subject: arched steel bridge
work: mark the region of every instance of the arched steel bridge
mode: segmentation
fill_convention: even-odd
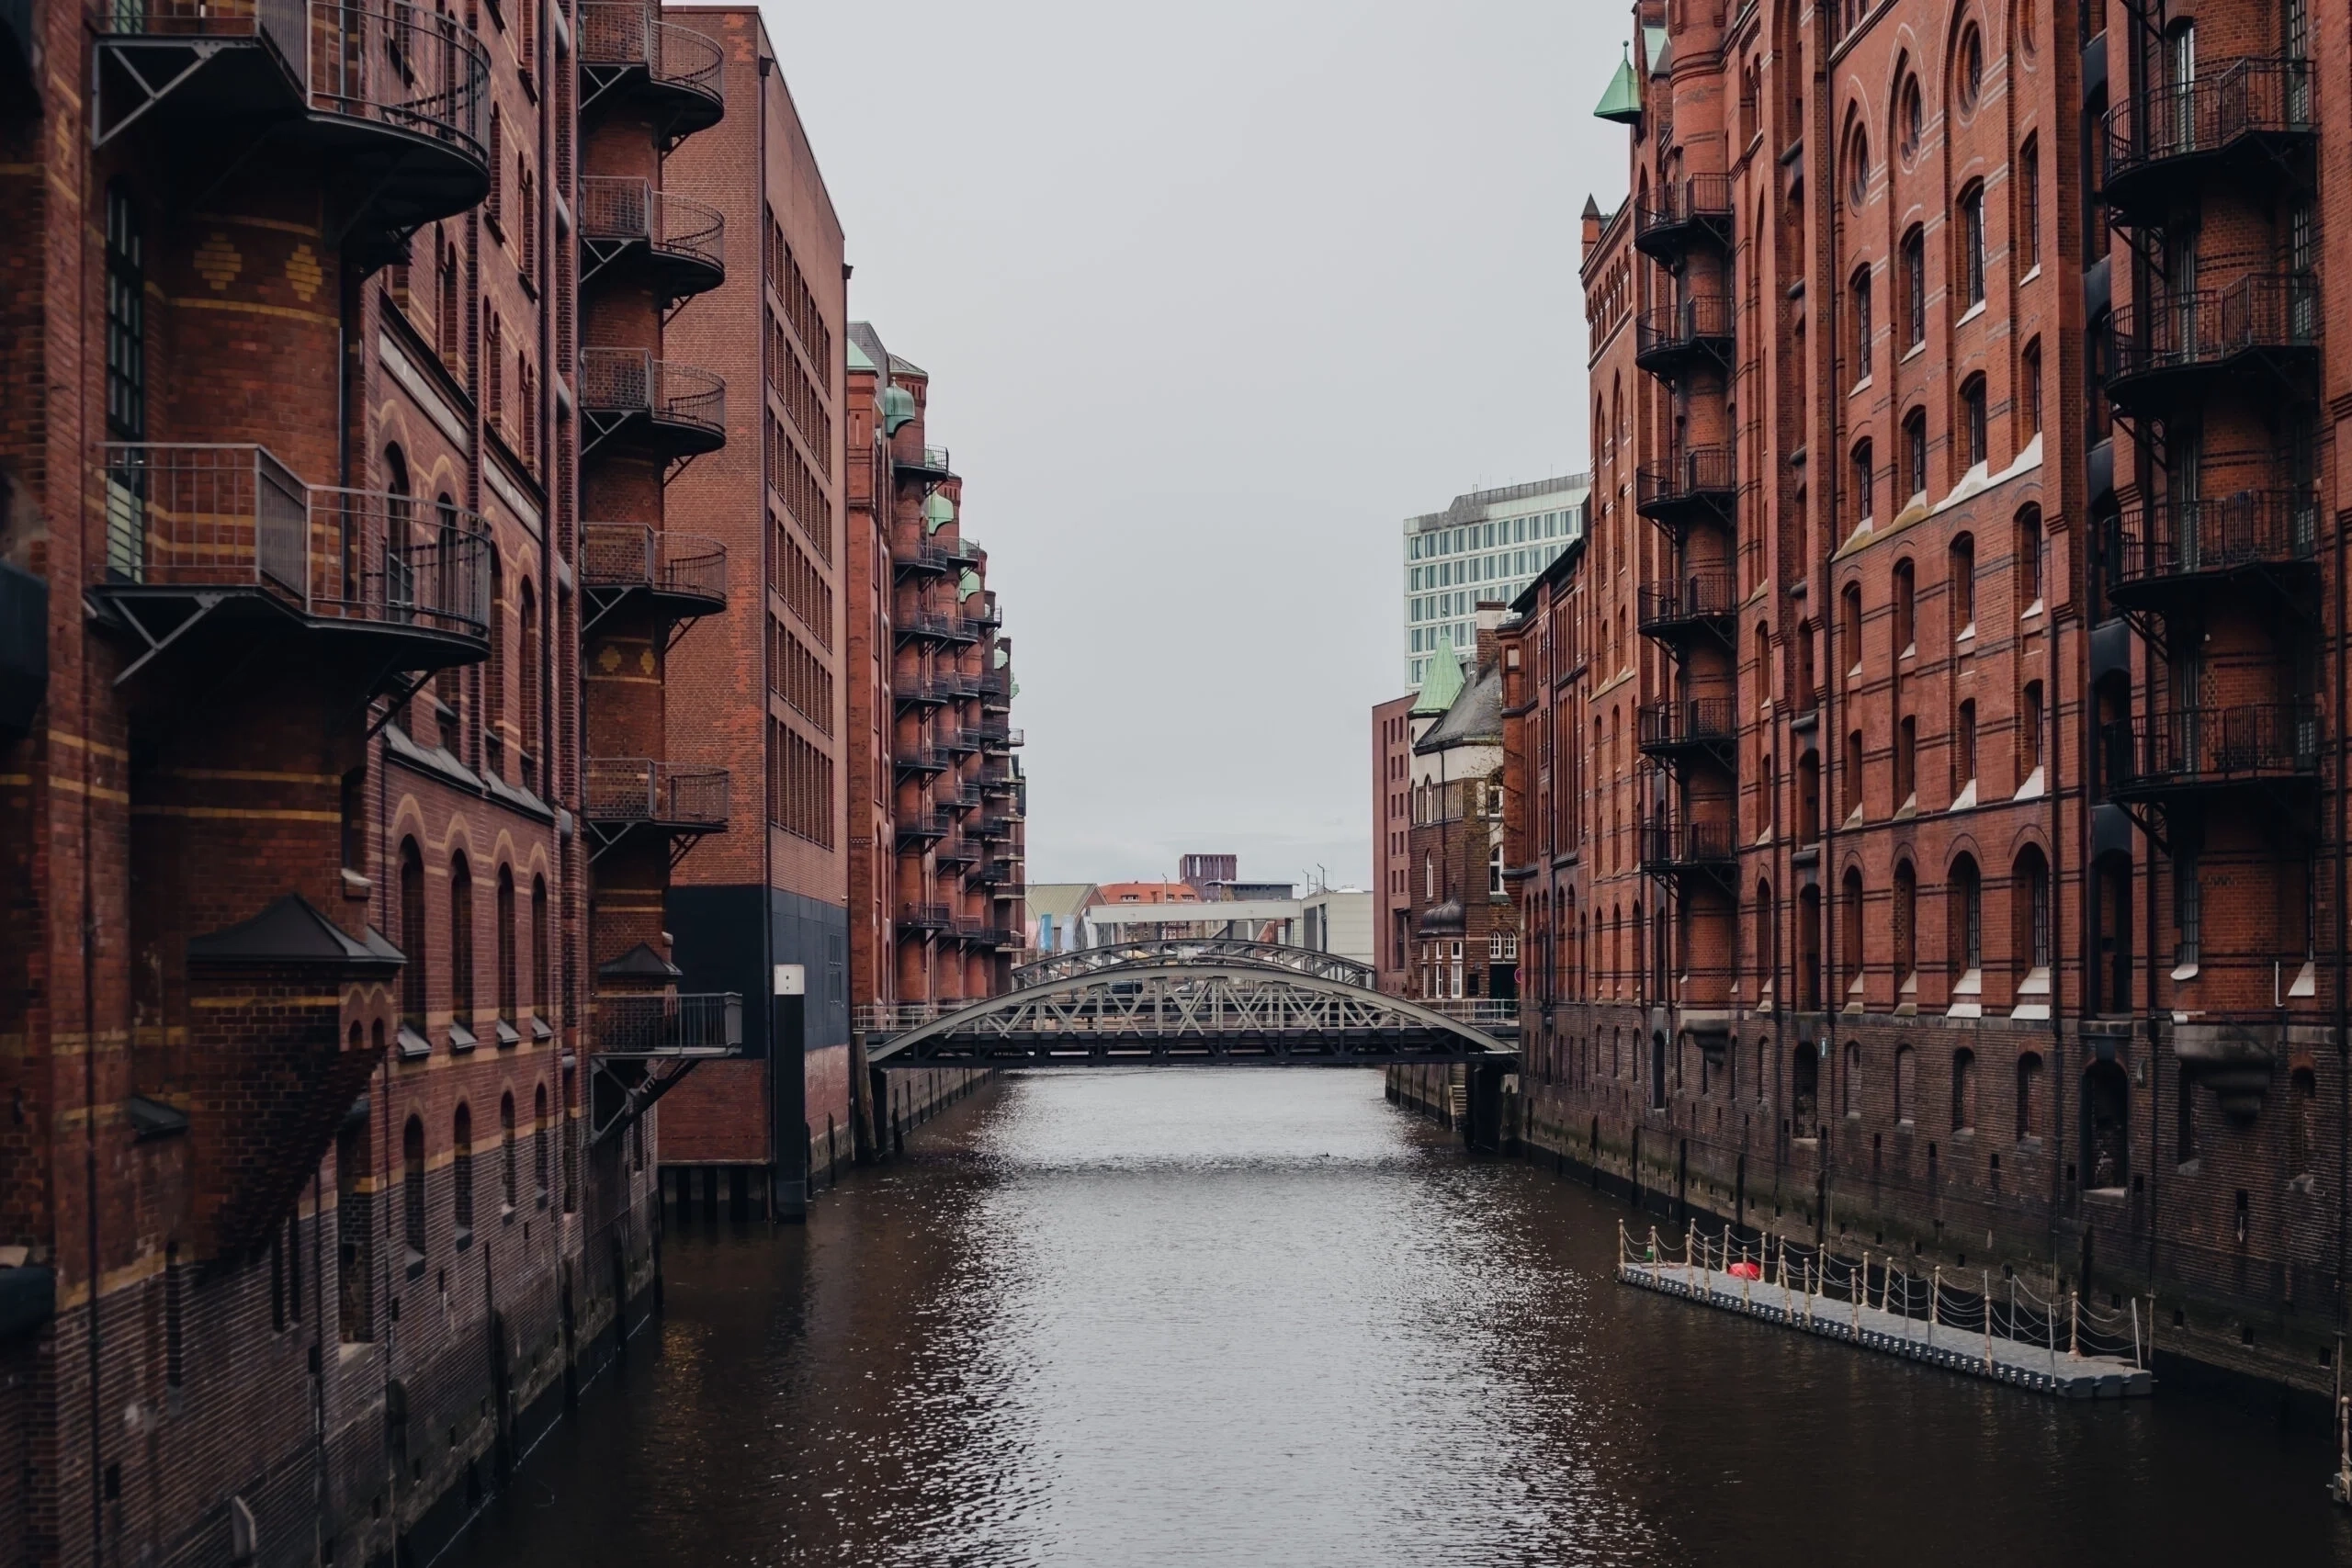
[[[1286,969],[1370,989],[1375,981],[1372,966],[1328,952],[1277,943],[1234,938],[1177,938],[1118,942],[1063,953],[1013,969],[1012,976],[1014,987],[1021,988],[1072,977],[1114,965],[1159,963],[1236,962]]]
[[[868,1018],[866,1060],[873,1068],[1122,1066],[1142,1065],[1367,1066],[1404,1064],[1484,1063],[1505,1068],[1516,1064],[1518,1027],[1515,1003],[1422,1004],[1283,965],[1202,953],[1199,956],[1120,963],[1046,979],[933,1017],[902,1011]]]

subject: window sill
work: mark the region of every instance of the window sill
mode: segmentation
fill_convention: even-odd
[[[2019,288],[2040,279],[2042,269],[2038,262],[2018,279]]]
[[[1987,306],[1985,300],[1980,299],[1975,302],[1954,321],[1955,328],[1962,326],[1986,313]]]
[[[464,1025],[453,1020],[448,1028],[449,1047],[452,1053],[470,1052],[479,1045],[479,1038]]]

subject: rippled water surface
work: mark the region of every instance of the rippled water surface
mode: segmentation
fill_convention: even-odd
[[[1612,1283],[1617,1205],[1529,1165],[1466,1159],[1443,1134],[1386,1105],[1373,1073],[1177,1070],[1012,1077],[917,1134],[904,1157],[824,1195],[807,1227],[672,1226],[665,1316],[454,1553],[463,1566],[784,1563],[1378,1568],[1382,1565],[1750,1562],[2001,1568],[2013,1564],[2352,1564],[2352,1522],[2323,1496],[2329,1455],[2315,1438],[2177,1391],[2128,1406],[2075,1406],[1798,1337]]]

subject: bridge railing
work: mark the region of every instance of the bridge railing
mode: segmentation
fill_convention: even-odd
[[[1422,1000],[1408,998],[1415,1005],[1441,1014],[1456,1021],[1490,1031],[1517,1028],[1520,1021],[1520,1003],[1515,999],[1471,998]]]

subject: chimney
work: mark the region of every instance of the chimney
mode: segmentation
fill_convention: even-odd
[[[1492,666],[1497,659],[1498,630],[1507,612],[1507,607],[1502,601],[1481,601],[1476,607],[1475,616],[1476,637],[1476,669],[1482,671]]]
[[[1599,242],[1603,225],[1603,218],[1594,198],[1589,194],[1581,218],[1581,255],[1589,255]]]

